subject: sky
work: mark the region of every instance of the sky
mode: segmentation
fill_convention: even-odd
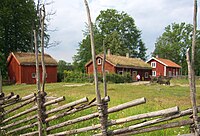
[[[91,14],[92,21],[94,22],[96,18],[100,13],[101,10],[111,9],[115,9],[120,12],[124,11],[135,20],[135,23],[138,29],[142,32],[141,36],[144,43],[147,48],[147,55],[151,55],[154,50],[156,39],[161,36],[164,31],[165,27],[173,23],[179,23],[184,22],[192,24],[193,18],[193,0],[88,0],[89,5]],[[48,32],[51,36],[51,42],[58,41],[59,45],[44,50],[49,54],[53,57],[58,61],[63,60],[70,63],[73,62],[72,57],[76,54],[79,47],[79,42],[81,42],[84,37],[83,34],[83,30],[85,30],[85,24],[87,21],[87,16],[86,9],[84,4],[84,0],[54,0],[53,4],[46,6],[47,12],[55,11],[55,15],[51,16],[51,19],[49,23],[49,30],[57,30]]]

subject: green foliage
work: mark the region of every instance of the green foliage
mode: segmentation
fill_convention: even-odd
[[[91,75],[80,72],[69,71],[65,70],[64,73],[64,82],[77,82],[75,83],[87,82],[91,83],[95,80],[94,79],[93,75]],[[128,73],[124,73],[123,75],[115,74],[106,74],[106,78],[107,82],[114,83],[128,83],[132,82],[132,78],[130,74]],[[101,74],[98,74],[98,81],[103,82],[103,78]]]
[[[153,56],[154,56],[158,55],[160,58],[164,58],[169,59],[182,66],[182,72],[185,76],[187,74],[187,70],[186,53],[187,48],[190,48],[192,44],[192,35],[193,27],[191,24],[179,23],[181,24],[171,23],[173,24],[169,25],[165,28],[165,32],[158,38],[155,44],[155,51],[154,49]],[[197,46],[196,51],[196,55],[200,57],[199,55],[200,51],[200,33],[198,30],[197,33],[197,43],[196,41]],[[195,64],[196,74],[199,75],[199,69],[200,63],[199,58],[198,60],[196,56]]]
[[[141,31],[136,27],[134,19],[124,12],[118,12],[117,10],[113,9],[106,9],[108,10],[100,11],[100,15],[96,18],[96,24],[100,32],[104,37],[106,41],[108,44],[107,48],[110,48],[113,54],[125,56],[127,54],[125,53],[129,53],[131,57],[133,57],[140,58],[144,60],[146,59],[145,55],[146,49],[141,39]],[[142,45],[143,50],[141,50],[139,50],[139,49]],[[111,47],[116,46],[113,48]],[[142,51],[142,55],[141,52],[141,51]]]
[[[93,82],[93,75],[91,75],[91,76],[81,72],[67,71],[66,69],[64,72],[64,82],[74,82],[78,83],[87,82]]]
[[[32,41],[32,30],[33,24],[36,18],[35,6],[33,0],[20,0],[22,1],[16,0],[1,0],[0,5],[0,54],[4,56],[4,58],[1,57],[1,61],[4,65],[0,65],[0,68],[4,70],[3,71],[4,76],[5,76],[6,70],[6,60],[10,52],[19,51],[29,51],[33,50]]]
[[[132,82],[132,78],[130,74],[128,73],[124,73],[123,75],[117,74],[107,74],[106,77],[107,81],[113,83],[128,83]]]
[[[76,71],[85,72],[85,65],[88,61],[92,59],[91,48],[90,37],[88,34],[85,39],[81,40],[83,41],[79,43],[79,49],[77,49],[77,55],[76,55],[73,57],[74,63],[73,62],[74,68]],[[95,48],[96,54],[99,54],[102,50],[102,43],[103,39],[102,34],[101,36],[98,32],[94,31],[95,34],[94,35]]]
[[[60,82],[64,80],[64,72],[65,70],[70,71],[74,70],[73,69],[73,65],[72,67],[71,63],[68,63],[63,60],[59,60],[57,70],[57,75],[58,79],[57,77],[58,81],[59,82]]]
[[[96,19],[96,21],[93,27],[94,35],[95,48],[96,54],[102,53],[103,51],[103,39],[105,42],[106,49],[110,49],[112,54],[125,56],[127,52],[128,53],[130,54],[130,57],[135,57],[140,58],[144,60],[146,59],[146,50],[147,50],[141,38],[141,31],[139,31],[135,25],[134,19],[127,14],[123,12],[121,12],[121,13],[116,10],[112,9],[108,9],[104,11],[101,11],[99,15]],[[89,33],[88,28],[88,26],[86,26],[86,31],[85,29],[84,34],[85,38],[79,43],[79,46],[77,54],[73,57],[75,69],[79,71],[85,72],[85,64],[92,58],[91,51],[91,46]]]

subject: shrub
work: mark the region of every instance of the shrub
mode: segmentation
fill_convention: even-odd
[[[75,82],[79,83],[84,82],[90,82],[90,83],[94,82],[94,79],[93,74],[88,74],[80,72],[66,71],[64,71],[64,82]],[[123,75],[115,74],[107,74],[106,77],[107,82],[116,83],[128,83],[132,82],[132,78],[130,74],[128,73],[124,73]],[[98,81],[103,82],[103,78],[101,74],[98,74]]]

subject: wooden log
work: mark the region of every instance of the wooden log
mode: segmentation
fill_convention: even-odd
[[[4,96],[0,98],[0,100],[5,100],[10,98],[15,95],[14,94],[12,91],[11,93],[6,96],[5,97],[3,92],[2,95]]]
[[[49,122],[56,119],[63,117],[67,115],[72,114],[76,112],[84,110],[90,108],[94,106],[96,106],[97,102],[93,103],[89,103],[89,105],[84,105],[79,107],[75,107],[75,108],[69,111],[67,111],[63,113],[58,114],[47,118],[46,119],[46,120],[44,121]],[[102,99],[103,102],[106,102],[110,101],[110,97],[108,96]]]
[[[15,101],[19,99],[19,95],[15,95],[10,98],[5,100],[0,101],[0,105],[2,105],[10,102]]]
[[[88,98],[86,97],[84,98],[83,98],[79,100],[66,104],[61,106],[57,108],[51,109],[53,110],[46,111],[46,113],[47,115],[53,113],[66,109],[77,105],[83,103],[88,102]]]
[[[0,101],[1,99],[1,98],[5,96],[6,95],[2,92],[1,94],[0,92]]]
[[[37,115],[32,115],[34,116],[28,117],[26,118],[12,123],[4,126],[0,127],[0,130],[8,129],[8,128],[18,125],[22,123],[25,123],[34,119],[37,119]]]
[[[68,130],[70,131],[61,132],[53,134],[46,135],[49,136],[60,136],[69,135],[76,134],[88,131],[93,130],[99,129],[101,126],[101,124],[96,124],[98,125],[93,125],[91,126],[78,129]]]
[[[21,98],[20,101],[21,102],[28,100],[34,97],[36,97],[36,93],[34,93],[29,95],[28,95]]]
[[[187,109],[189,110],[181,111],[180,113],[167,117],[160,118],[148,121],[141,123],[131,126],[130,126],[126,128],[118,129],[111,132],[111,135],[117,135],[130,132],[131,131],[136,130],[138,128],[144,127],[159,123],[166,121],[167,121],[178,118],[184,116],[192,114],[192,109]],[[96,134],[98,135],[94,135],[97,136],[102,135],[100,134]]]
[[[34,136],[38,134],[38,131],[36,131],[32,132],[23,134],[20,134],[20,136]]]
[[[23,130],[29,128],[33,127],[38,125],[38,122],[35,122],[35,123],[23,126],[19,128],[17,128],[7,132],[6,135],[9,135],[15,132]]]
[[[23,107],[35,101],[36,98],[33,98],[20,104],[8,110],[3,112],[3,115],[9,114],[10,113]]]
[[[91,114],[80,117],[75,119],[69,120],[53,126],[48,127],[46,130],[48,131],[59,128],[65,126],[73,124],[79,122],[88,120],[99,116],[99,113],[97,112],[92,114]],[[145,103],[146,101],[146,99],[144,98],[139,98],[141,99],[137,99],[133,101],[122,104],[108,109],[108,114],[111,113],[119,111],[130,107]]]
[[[159,116],[163,116],[171,114],[174,114],[179,112],[179,108],[177,106],[175,107],[170,108],[163,110],[158,111],[142,114],[136,115],[124,118],[115,120],[112,120],[108,122],[107,126],[109,126],[125,123],[136,120],[146,118],[150,118]],[[99,124],[96,125],[94,125],[87,127],[81,128],[68,131],[57,133],[56,132],[56,136],[59,135],[70,135],[84,132],[98,129],[102,126]]]
[[[173,122],[166,124],[158,125],[151,127],[144,128],[142,129],[134,130],[134,131],[122,134],[117,135],[119,136],[124,136],[138,134],[150,132],[164,129],[173,128],[178,127],[185,126],[193,124],[193,121],[191,120],[183,120],[181,121]]]
[[[37,106],[35,106],[29,109],[14,115],[2,121],[2,123],[5,123],[16,118],[20,117],[21,116],[29,113],[37,110]]]
[[[142,114],[134,115],[135,116],[130,116],[128,117],[115,120],[110,120],[108,124],[109,126],[111,125],[115,125],[124,123],[136,120],[147,118],[151,118],[160,116],[164,116],[171,115],[175,114],[179,112],[179,108],[177,106],[175,107],[174,107],[158,111],[151,112]]]
[[[9,104],[2,105],[2,108],[5,108],[11,106],[20,102],[23,102],[32,98],[36,96],[36,94],[34,93],[29,95],[28,95],[21,98],[19,98],[19,100],[8,103]]]
[[[57,103],[65,100],[65,97],[63,96],[61,97],[60,97],[56,99],[54,99],[50,101],[44,103],[44,106],[49,106],[49,105]]]
[[[115,112],[128,108],[138,105],[145,103],[146,103],[146,99],[143,97],[144,98],[137,99],[126,103],[122,104],[119,105],[108,109],[108,113],[111,113]]]

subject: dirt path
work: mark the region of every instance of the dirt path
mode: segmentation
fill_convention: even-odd
[[[84,83],[86,84],[67,84],[62,86],[69,87],[79,87],[79,86],[92,85],[88,83]]]

